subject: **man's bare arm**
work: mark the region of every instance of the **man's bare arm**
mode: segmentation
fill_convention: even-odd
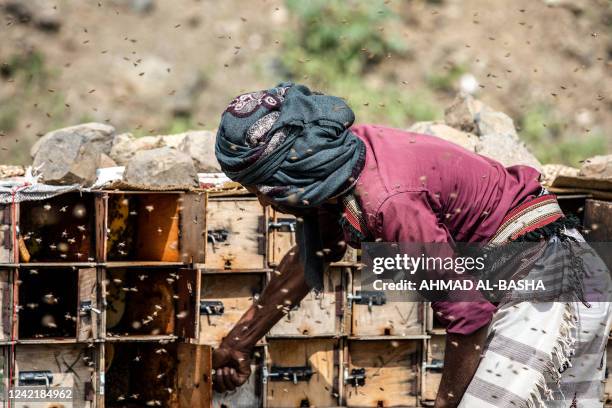
[[[475,373],[479,363],[487,332],[487,326],[486,326],[469,335],[464,335],[448,333],[446,339],[444,366],[442,377],[435,404],[435,408],[448,408],[457,407]]]
[[[293,306],[297,304],[309,293],[310,289],[305,282],[303,266],[300,262],[297,249],[293,248],[283,259],[259,298],[247,311],[224,339],[213,355],[213,366],[216,370],[215,387],[220,392],[232,390],[246,382],[250,374],[250,354],[258,340],[264,336]]]

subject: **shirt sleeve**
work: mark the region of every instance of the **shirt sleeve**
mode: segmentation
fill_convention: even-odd
[[[377,233],[383,241],[402,243],[446,243],[450,245],[435,247],[446,254],[436,254],[436,256],[454,255],[451,245],[453,240],[445,225],[440,223],[429,202],[426,192],[415,191],[398,193],[387,199],[381,206],[377,215],[379,229]],[[485,299],[479,291],[473,295],[475,299],[482,299],[482,301],[462,302],[440,301],[432,302],[432,307],[438,319],[446,328],[448,333],[465,334],[470,334],[490,323],[496,307]]]

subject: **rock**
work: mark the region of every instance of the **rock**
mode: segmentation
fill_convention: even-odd
[[[579,169],[568,166],[561,164],[546,164],[542,166],[542,184],[546,186],[551,186],[556,178],[559,176],[566,176],[575,177],[579,175]]]
[[[585,160],[581,166],[579,174],[584,177],[604,179],[612,179],[612,155],[601,155],[599,156],[595,156]]]
[[[17,165],[0,165],[0,178],[2,179],[7,178],[24,176],[25,174],[25,169],[23,166]]]
[[[208,131],[190,131],[183,133],[171,135],[148,136],[137,138],[128,133],[122,134],[116,136],[109,156],[119,165],[125,166],[138,151],[156,149],[162,147],[171,147],[186,153],[192,157],[198,171],[203,172],[220,172],[221,170],[214,154],[215,133]]]
[[[526,147],[522,142],[508,134],[487,134],[480,137],[476,149],[476,153],[493,159],[501,163],[507,167],[515,165],[525,165],[533,167],[541,172],[541,164]]]
[[[191,186],[197,187],[198,183],[197,172],[190,156],[173,148],[168,146],[149,150],[138,151],[130,160],[126,166],[123,180],[128,183],[163,188]]]
[[[4,8],[7,13],[12,15],[22,23],[28,23],[32,22],[35,26],[42,30],[49,31],[58,31],[62,23],[60,11],[55,3],[44,0],[30,0],[26,1],[20,0],[9,0],[4,3]]]
[[[467,94],[459,94],[451,105],[445,111],[445,123],[449,126],[467,133],[477,133],[477,128],[475,123],[475,119],[482,109],[483,105],[480,101],[476,100],[471,96]]]
[[[459,145],[470,151],[475,152],[476,146],[478,142],[478,137],[474,135],[460,131],[456,129],[439,122],[418,122],[407,130],[418,133],[432,135],[454,143]]]
[[[451,106],[445,110],[445,121],[447,125],[459,130],[480,136],[490,134],[505,134],[515,138],[518,142],[518,136],[512,119],[507,115],[502,112],[498,112],[481,102],[466,94],[460,94],[455,100]]]
[[[143,150],[149,150],[165,146],[163,139],[159,136],[148,136],[136,138],[130,133],[122,133],[124,134],[117,135],[113,141],[112,147],[109,155],[118,165],[125,166],[135,154],[137,152]]]
[[[215,140],[216,136],[214,132],[208,131],[192,131],[185,134],[185,136],[178,149],[191,156],[196,166],[198,172],[204,172],[208,173],[217,172],[222,172],[215,155]]]
[[[96,170],[106,155],[110,153],[115,131],[114,127],[98,123],[89,123],[61,129],[47,133],[33,145],[30,152],[33,158],[33,168],[39,168],[42,175],[41,180],[49,184],[68,184],[75,183],[86,185],[94,182],[96,177]]]

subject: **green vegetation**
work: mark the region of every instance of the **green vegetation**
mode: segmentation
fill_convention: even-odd
[[[544,106],[537,106],[528,111],[520,121],[521,136],[538,159],[544,163],[563,163],[574,166],[579,166],[581,160],[599,154],[605,154],[607,147],[606,137],[602,134],[596,132],[579,135],[568,135],[565,131],[563,124],[554,115],[551,108]]]
[[[354,110],[359,122],[380,122],[402,128],[415,121],[436,119],[441,116],[441,108],[434,103],[433,95],[426,89],[409,92],[394,78],[388,78],[375,86],[368,83],[367,75],[382,65],[387,58],[402,58],[408,50],[402,39],[393,32],[393,24],[397,17],[382,0],[365,1],[315,0],[310,1],[286,0],[287,7],[296,21],[297,30],[286,31],[281,61],[288,78],[310,84],[316,89],[323,89],[328,93],[346,97],[348,102]]]

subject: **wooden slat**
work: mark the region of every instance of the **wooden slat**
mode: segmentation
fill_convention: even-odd
[[[348,407],[384,407],[417,406],[418,369],[422,353],[420,340],[400,340],[398,341],[349,341],[348,346],[347,364],[348,374],[354,369],[365,368],[365,385],[357,387],[349,384],[345,386],[346,401]]]
[[[11,295],[12,291],[11,275],[11,271],[7,269],[2,269],[0,272],[0,303],[1,307],[0,324],[0,341],[4,341],[11,340],[12,318],[13,307],[12,304],[13,300]]]
[[[268,380],[267,386],[266,407],[271,408],[282,408],[307,406],[318,407],[332,407],[338,405],[338,395],[334,395],[333,385],[335,376],[339,375],[334,365],[334,348],[338,348],[338,341],[333,339],[315,339],[291,340],[269,339],[267,369],[271,370],[272,366],[287,367],[302,367],[309,366],[314,372],[309,381],[299,381],[295,384],[289,381],[274,381]]]
[[[442,376],[441,370],[435,369],[430,367],[424,371],[421,394],[421,400],[429,402],[432,404],[435,400]],[[426,362],[428,366],[430,366],[444,360],[445,342],[446,340],[444,335],[433,335],[427,342],[427,357]]]
[[[95,194],[95,226],[96,260],[99,262],[106,262],[107,246],[107,230],[108,226],[107,222],[108,204],[108,195],[103,193]]]
[[[206,222],[207,234],[216,231],[227,231],[228,235],[225,241],[214,244],[207,239],[205,259],[205,268],[210,269],[224,270],[243,269],[254,269],[265,268],[265,246],[264,209],[256,199],[242,199],[238,200],[218,199],[209,199],[207,203],[207,217]]]
[[[172,408],[181,408],[185,407],[196,408],[210,408],[212,404],[212,349],[207,346],[203,346],[187,344],[178,344],[178,406]]]
[[[79,302],[77,314],[77,337],[79,341],[84,341],[97,337],[97,318],[98,314],[91,309],[83,312],[83,307],[87,302],[93,308],[97,308],[97,272],[96,268],[83,268],[78,270],[78,296]]]
[[[201,281],[199,270],[184,268],[179,270],[179,278],[177,281],[177,294],[178,296],[176,308],[176,332],[177,336],[187,339],[196,339],[198,334],[199,320],[199,297]]]
[[[204,262],[205,257],[206,231],[206,208],[207,194],[187,193],[182,196],[181,215],[181,229],[180,248],[182,261],[188,263],[197,263]]]
[[[208,315],[199,313],[199,332],[198,343],[217,346],[226,335],[234,326],[244,313],[254,302],[254,297],[261,293],[265,277],[261,274],[243,274],[238,277],[232,274],[225,274],[221,275],[203,275],[201,285],[200,300],[221,301],[224,306],[224,315]]]

